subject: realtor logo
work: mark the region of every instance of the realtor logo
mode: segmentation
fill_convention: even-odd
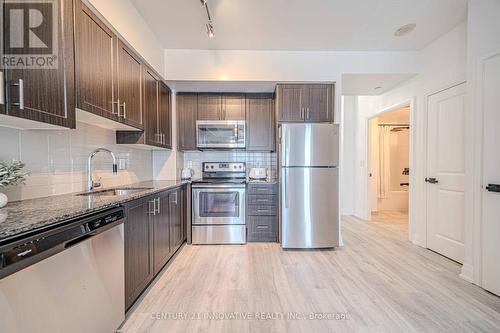
[[[58,40],[58,0],[5,0],[3,8],[3,15],[5,22],[3,26],[5,30],[2,35],[4,40],[3,41],[2,65],[6,68],[11,69],[57,69]]]

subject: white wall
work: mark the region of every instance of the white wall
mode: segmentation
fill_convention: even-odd
[[[159,41],[137,10],[129,0],[82,0],[91,4],[114,28],[158,73],[164,74],[164,51]]]
[[[468,58],[467,69],[468,93],[468,112],[466,120],[466,156],[473,157],[466,159],[466,227],[465,258],[461,276],[466,279],[481,286],[481,253],[480,249],[481,243],[481,231],[482,159],[482,116],[480,104],[480,95],[479,84],[481,80],[481,73],[478,69],[484,57],[500,51],[500,0],[469,0],[468,7],[468,41],[467,54]]]
[[[411,120],[413,127],[411,131],[412,138],[410,162],[411,201],[410,206],[414,205],[410,234],[410,239],[418,245],[426,246],[425,211],[425,185],[424,181],[426,168],[425,160],[426,152],[426,119],[427,97],[435,92],[466,80],[467,23],[463,23],[421,51],[421,67],[418,75],[403,85],[380,96],[368,96],[358,97],[358,106],[356,120],[355,157],[355,197],[354,210],[356,215],[365,219],[369,218],[367,150],[367,119],[374,116],[381,111],[406,102],[411,101],[413,105]],[[343,149],[350,149],[348,146]]]

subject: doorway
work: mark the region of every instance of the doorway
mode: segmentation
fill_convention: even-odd
[[[380,114],[373,118],[369,119],[369,154],[370,166],[369,180],[370,212],[372,221],[387,224],[400,229],[404,234],[408,232],[409,199],[410,175],[410,104],[396,107]]]

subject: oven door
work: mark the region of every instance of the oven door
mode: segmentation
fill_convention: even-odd
[[[193,187],[192,191],[193,199],[193,225],[227,225],[225,224],[241,225],[245,225],[245,187],[237,188],[233,185],[219,185],[215,186],[211,185],[210,187],[206,186],[197,187]]]
[[[245,121],[197,121],[197,148],[204,149],[231,148],[245,148],[246,144],[245,135]]]

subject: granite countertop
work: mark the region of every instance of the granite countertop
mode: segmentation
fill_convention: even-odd
[[[80,196],[75,193],[40,198],[9,203],[7,206],[0,210],[0,243],[1,243],[13,237],[17,237],[26,233],[30,233],[38,229],[44,229],[53,225],[59,224],[67,220],[105,209],[115,207],[123,203],[163,191],[181,186],[191,182],[178,180],[176,181],[146,181],[112,188],[149,188],[142,191],[123,196]]]

